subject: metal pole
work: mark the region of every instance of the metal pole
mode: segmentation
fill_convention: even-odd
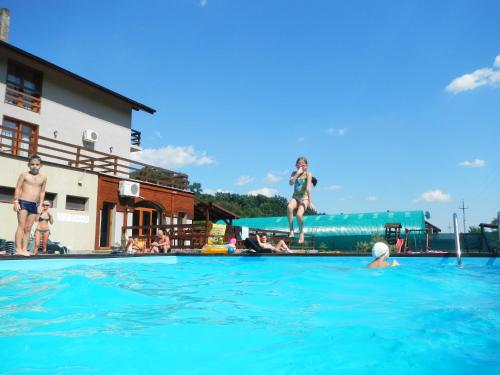
[[[461,252],[460,241],[458,223],[458,216],[455,212],[453,215],[454,235],[455,241],[455,245],[457,256],[457,260],[459,267],[461,264]]]

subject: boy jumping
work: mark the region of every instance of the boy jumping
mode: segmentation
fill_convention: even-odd
[[[39,174],[42,162],[38,155],[32,155],[28,161],[29,172],[24,172],[20,174],[16,186],[14,197],[14,203],[13,208],[16,213],[17,211],[18,225],[15,235],[15,240],[16,246],[15,255],[31,256],[27,249],[30,231],[33,224],[37,216],[41,210],[39,203],[44,201],[45,195],[46,177]]]

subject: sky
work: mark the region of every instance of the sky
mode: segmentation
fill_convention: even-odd
[[[491,221],[500,209],[500,2],[496,0],[395,1],[275,0],[219,0],[117,1],[0,0],[0,6],[11,9],[10,43],[99,84],[156,109],[154,116],[140,111],[133,114],[133,128],[142,131],[144,149],[139,158],[145,162],[188,174],[191,182],[200,182],[206,193],[223,192],[290,196],[292,192],[287,180],[299,155],[308,157],[310,171],[320,180],[312,195],[317,210],[326,214],[410,210],[430,211],[432,223],[448,231],[453,213],[463,214],[459,208],[465,201],[467,226]]]

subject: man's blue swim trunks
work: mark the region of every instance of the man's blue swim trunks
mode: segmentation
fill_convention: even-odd
[[[22,210],[26,210],[29,214],[38,214],[38,204],[35,202],[28,201],[24,200],[19,200],[20,209]]]

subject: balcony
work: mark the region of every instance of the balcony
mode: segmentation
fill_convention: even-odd
[[[6,90],[5,99],[5,103],[11,104],[34,112],[39,113],[40,112],[41,100],[39,96],[34,96],[10,86],[11,85],[7,85]]]
[[[131,179],[152,183],[163,186],[184,190],[188,190],[188,176],[184,174],[113,155],[45,137],[36,135],[32,138],[22,137],[18,129],[4,126],[0,126],[0,151],[14,155],[27,156],[32,153],[36,153],[41,156],[43,161],[55,163],[95,172],[120,178]]]
[[[131,129],[131,139],[130,152],[135,152],[140,151],[142,150],[141,145],[141,132],[133,129]]]

